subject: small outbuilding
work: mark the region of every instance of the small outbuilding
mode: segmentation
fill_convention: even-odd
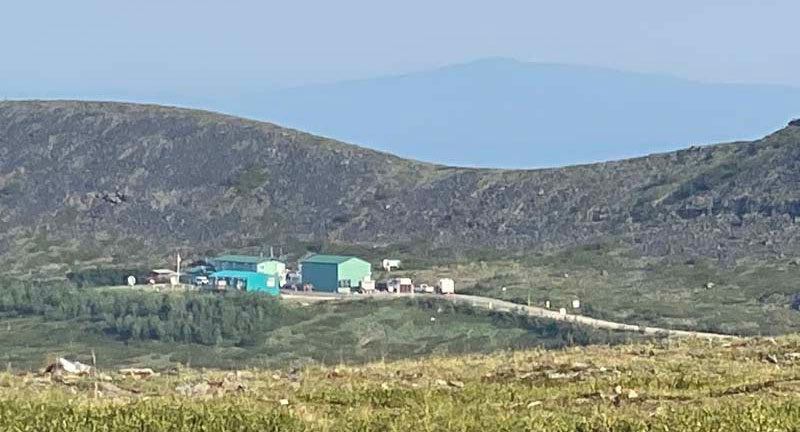
[[[229,270],[224,270],[213,273],[209,276],[209,284],[213,289],[251,291],[264,292],[271,295],[279,295],[279,278],[277,274],[270,275],[256,272]]]
[[[362,259],[350,256],[328,255],[317,254],[304,259],[299,262],[299,266],[303,283],[312,285],[314,291],[336,292],[341,288],[358,288],[362,280],[371,276],[371,267],[370,263]]]
[[[382,266],[386,272],[401,268],[402,264],[401,260],[395,259],[384,259],[382,262]]]
[[[173,282],[178,275],[175,271],[168,269],[153,269],[147,277],[148,282],[152,284],[168,284]]]

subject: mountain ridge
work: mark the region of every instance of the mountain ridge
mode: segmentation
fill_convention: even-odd
[[[622,241],[644,256],[706,255],[726,266],[740,258],[774,256],[798,251],[796,218],[800,217],[800,194],[790,186],[800,181],[800,128],[791,125],[758,141],[706,146],[612,162],[533,170],[510,170],[449,167],[410,160],[265,123],[202,111],[148,105],[67,101],[0,102],[0,220],[7,228],[0,236],[0,258],[14,274],[35,269],[57,273],[79,265],[123,265],[182,246],[202,253],[261,245],[319,241],[380,247],[415,245],[418,249],[449,254],[471,248],[506,252],[545,251],[607,239]]]

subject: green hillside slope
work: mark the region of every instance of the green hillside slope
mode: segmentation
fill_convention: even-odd
[[[0,364],[17,369],[35,369],[61,355],[89,363],[92,351],[108,367],[134,366],[168,368],[184,365],[225,368],[301,366],[307,364],[355,364],[388,359],[411,358],[432,354],[483,353],[499,350],[540,347],[557,348],[574,345],[607,344],[644,339],[642,334],[604,330],[501,312],[485,311],[442,299],[416,298],[309,303],[280,299],[255,293],[216,295],[212,293],[160,293],[135,291],[125,288],[77,288],[54,284],[40,285],[2,282],[0,286]]]

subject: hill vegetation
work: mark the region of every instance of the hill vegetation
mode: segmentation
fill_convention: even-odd
[[[738,335],[770,335],[800,332],[800,290],[797,285],[800,274],[800,261],[791,256],[769,260],[741,259],[731,268],[719,266],[713,259],[675,256],[663,257],[643,257],[631,252],[624,243],[604,242],[566,248],[558,252],[460,261],[415,267],[396,273],[421,281],[435,280],[436,276],[445,275],[459,281],[459,293],[495,297],[523,304],[543,306],[549,301],[553,308],[569,307],[574,299],[580,300],[580,314],[625,323]]]
[[[0,269],[9,277],[0,291],[0,358],[10,372],[0,375],[0,428],[116,430],[134,427],[147,430],[600,430],[788,430],[797,423],[799,342],[793,337],[716,342],[674,340],[640,341],[641,335],[612,333],[512,314],[477,310],[439,298],[301,304],[262,296],[139,292],[129,288],[97,287],[166,262],[178,248],[187,260],[232,250],[255,253],[276,245],[290,260],[310,251],[355,254],[374,261],[390,255],[405,260],[400,274],[429,282],[446,275],[455,278],[463,292],[560,307],[580,298],[582,314],[628,322],[741,334],[787,333],[800,331],[798,244],[800,128],[796,123],[758,141],[697,148],[617,162],[544,170],[512,171],[447,167],[408,160],[271,125],[199,111],[128,104],[69,102],[0,102]],[[95,377],[13,374],[41,367],[60,355],[86,362],[94,350],[101,373]],[[119,366],[155,367],[163,374],[137,382],[112,372]],[[190,367],[265,368],[234,372],[195,370]]]
[[[87,265],[143,265],[179,246],[199,255],[216,250],[261,250],[268,245],[280,245],[297,253],[315,245],[349,244],[405,250],[421,257],[466,254],[470,251],[543,252],[610,238],[625,241],[637,256],[705,256],[726,267],[743,258],[773,258],[796,253],[800,196],[796,190],[800,127],[790,126],[759,141],[696,148],[616,162],[532,171],[481,170],[439,166],[407,160],[272,125],[205,112],[143,105],[82,102],[1,102],[0,109],[0,207],[6,229],[0,235],[0,257],[5,273],[64,275],[68,270]]]
[[[408,160],[269,124],[205,112],[147,105],[58,101],[0,102],[0,273],[28,280],[71,278],[77,285],[120,284],[124,275],[171,264],[176,248],[187,260],[230,251],[259,254],[274,246],[290,261],[310,251],[355,254],[375,262],[388,256],[404,259],[407,273],[429,284],[442,275],[455,278],[460,289],[521,301],[565,303],[580,297],[586,314],[627,322],[745,334],[785,333],[800,329],[795,281],[798,273],[800,194],[792,185],[799,182],[800,128],[796,122],[760,140],[702,147],[620,161],[544,170],[501,170],[448,167]]]
[[[0,301],[0,343],[4,348],[0,361],[10,367],[26,369],[41,367],[52,356],[66,356],[88,362],[92,350],[108,366],[174,367],[178,364],[213,367],[272,366],[342,363],[352,364],[378,360],[414,357],[434,353],[463,353],[536,347],[554,348],[595,343],[617,343],[640,339],[640,335],[603,331],[506,313],[481,311],[437,299],[407,299],[310,304],[286,301],[256,293],[219,295],[197,292],[162,293],[133,291],[127,288],[77,288],[67,285],[18,283],[3,283]]]

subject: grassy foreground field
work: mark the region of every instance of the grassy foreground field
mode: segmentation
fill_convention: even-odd
[[[309,365],[301,369],[227,371],[187,369],[164,371],[158,376],[141,379],[126,378],[111,370],[100,370],[97,378],[62,378],[29,374],[0,376],[0,430],[185,431],[645,431],[797,431],[800,420],[800,337],[789,338],[720,342],[689,340],[615,346],[505,352],[488,355],[444,356],[358,366],[323,367]]]

